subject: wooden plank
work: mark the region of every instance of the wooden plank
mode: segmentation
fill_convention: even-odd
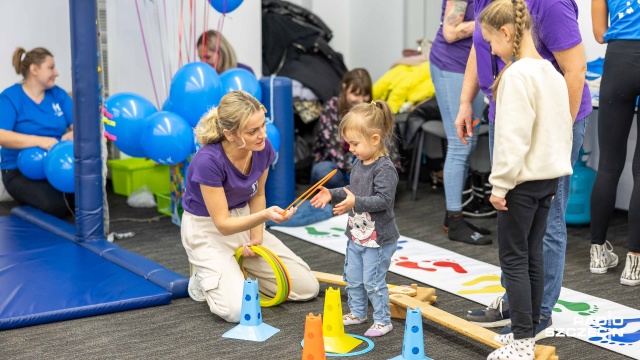
[[[389,284],[389,290],[390,294],[404,294],[410,296],[419,298],[421,300],[431,303],[436,302],[435,289],[431,288],[418,287],[416,283],[409,286],[401,286]],[[346,286],[346,284],[343,280],[342,276],[323,272],[312,271],[313,273],[320,282],[328,283],[333,285]]]
[[[455,331],[472,339],[494,348],[504,346],[494,341],[496,333],[432,306],[411,297],[400,294],[389,295],[391,303],[401,307],[414,309],[419,307],[423,317]],[[555,347],[540,345],[536,345],[536,360],[557,360],[555,353]]]

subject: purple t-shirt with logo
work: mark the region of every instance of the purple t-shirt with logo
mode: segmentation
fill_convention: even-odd
[[[472,37],[449,43],[448,44],[443,35],[443,25],[446,6],[446,1],[443,0],[440,26],[430,51],[430,61],[440,69],[444,71],[459,73],[464,73],[472,44]],[[463,22],[474,21],[474,9],[473,0],[463,0],[468,3]]]
[[[210,144],[201,148],[193,157],[187,171],[186,187],[183,199],[183,209],[196,216],[209,216],[201,191],[200,184],[212,187],[222,187],[225,193],[229,210],[244,207],[257,191],[259,179],[267,168],[275,161],[275,151],[267,138],[264,149],[253,153],[251,168],[249,175],[245,175],[234,166],[225,154],[221,143]]]
[[[537,49],[541,56],[549,61],[560,71],[558,64],[553,55],[554,52],[570,49],[582,42],[578,22],[578,7],[574,0],[526,0],[527,7],[533,19],[533,34]],[[489,121],[495,121],[495,102],[492,98],[492,92],[490,88],[494,81],[491,50],[488,43],[483,39],[480,25],[476,24],[473,39],[473,43],[476,53],[478,78],[481,90],[492,99],[489,111]],[[580,109],[577,116],[577,120],[585,119],[592,111],[591,97],[588,87],[585,81]],[[475,16],[478,17],[484,8],[490,4],[492,0],[475,0]],[[500,58],[496,56],[497,72],[501,71],[505,64]]]

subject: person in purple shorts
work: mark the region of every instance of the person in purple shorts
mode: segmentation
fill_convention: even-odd
[[[272,297],[277,293],[277,285],[270,265],[258,258],[249,247],[262,244],[278,256],[287,268],[290,276],[290,294],[288,300],[309,300],[315,298],[319,291],[319,283],[305,262],[265,229],[264,223],[269,220],[279,223],[288,220],[295,212],[295,208],[283,215],[283,209],[276,206],[266,208],[265,187],[269,167],[275,159],[275,152],[265,133],[265,107],[256,99],[244,91],[232,91],[222,98],[219,106],[208,112],[200,121],[195,130],[197,141],[203,146],[193,157],[187,172],[185,193],[183,199],[184,210],[181,229],[182,242],[187,254],[192,271],[187,292],[194,301],[207,301],[211,311],[229,322],[239,322],[240,318],[244,281],[244,276],[234,256],[237,250],[241,247],[246,273],[251,278],[258,279],[260,291]]]
[[[571,115],[574,121],[571,157],[570,161],[573,167],[583,142],[588,116],[592,110],[590,94],[585,81],[586,61],[578,24],[578,7],[574,0],[526,0],[527,8],[533,20],[533,33],[538,53],[545,59],[549,60],[564,77],[568,90]],[[570,176],[563,176],[559,178],[557,191],[549,212],[546,230],[543,240],[544,280],[544,292],[540,320],[536,327],[536,341],[552,333],[551,313],[560,295],[564,268],[567,238],[565,214],[569,192]],[[460,98],[460,109],[455,123],[459,140],[467,145],[466,137],[473,136],[472,119],[472,103],[480,89],[489,97],[493,99],[492,88],[495,78],[505,65],[499,57],[492,55],[490,45],[483,39],[480,27],[476,26],[473,37],[473,44],[467,64],[462,92]],[[499,297],[485,309],[468,312],[466,319],[484,327],[503,326],[510,323],[508,299],[506,294]],[[496,108],[495,100],[491,99],[489,112],[490,128],[489,134],[490,154],[493,150],[494,124]],[[492,0],[475,0],[475,18],[490,4]],[[502,329],[503,334],[511,333],[511,326],[506,326]]]

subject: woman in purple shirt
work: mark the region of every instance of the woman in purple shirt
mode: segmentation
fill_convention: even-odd
[[[467,173],[471,154],[476,145],[477,135],[468,139],[471,146],[466,146],[458,141],[456,129],[454,123],[460,104],[460,95],[464,78],[464,73],[472,42],[471,37],[475,28],[474,15],[474,9],[472,0],[443,0],[441,23],[430,52],[430,68],[445,131],[448,139],[447,150],[444,167],[444,183],[447,215],[444,227],[450,240],[459,241],[474,245],[489,245],[492,241],[474,230],[465,221],[462,216],[462,194]],[[480,118],[484,105],[482,96],[478,93],[473,102],[473,113]]]
[[[283,210],[276,206],[266,208],[265,187],[269,167],[274,161],[275,153],[265,133],[265,108],[259,101],[244,91],[233,91],[223,97],[218,107],[213,109],[202,118],[195,130],[197,141],[203,146],[193,157],[187,172],[187,181],[183,204],[184,211],[181,230],[182,242],[193,270],[188,289],[191,298],[196,301],[207,301],[211,311],[229,322],[238,322],[240,318],[244,281],[244,276],[233,255],[241,247],[245,269],[249,277],[258,279],[261,292],[271,296],[275,295],[277,288],[273,271],[267,263],[256,257],[250,246],[263,245],[277,255],[287,267],[290,278],[290,295],[288,300],[310,300],[317,296],[319,289],[318,282],[307,264],[274,236],[265,230],[264,223],[269,220],[280,223],[289,219],[296,209],[283,216]]]

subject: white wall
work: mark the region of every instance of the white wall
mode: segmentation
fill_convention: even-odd
[[[330,43],[331,48],[343,54],[347,68],[365,67],[369,71],[374,81],[385,73],[394,61],[400,58],[405,43],[404,8],[404,0],[289,0],[295,4],[307,8],[319,17],[332,29],[334,36]]]
[[[107,0],[110,93],[125,92],[135,92],[156,103],[156,99],[144,47],[142,33],[138,19],[135,0]],[[171,77],[178,70],[180,3],[176,0],[138,0],[147,48],[149,53],[158,100],[161,104],[167,96]],[[252,67],[257,76],[261,77],[262,62],[261,51],[261,2],[256,0],[247,0],[242,3],[239,8],[228,14],[224,21],[222,32],[235,49],[239,61]],[[195,40],[205,29],[217,29],[221,14],[211,7],[206,0],[197,0],[193,3],[196,10],[195,17],[189,16],[189,1],[184,2],[182,50],[183,55],[182,64],[198,60],[194,53]],[[190,26],[195,23],[195,32],[190,30]],[[187,40],[191,51],[185,50]],[[167,20],[164,19],[166,5]]]
[[[0,38],[0,90],[22,80],[21,75],[16,75],[11,61],[13,53],[17,47],[23,47],[28,51],[35,47],[46,47],[54,56],[60,75],[57,81],[58,85],[67,90],[71,91],[71,59],[69,13],[68,0],[27,0],[13,1],[1,0],[0,5],[0,34],[4,34]]]
[[[592,31],[591,10],[591,0],[575,0],[579,8],[579,24],[587,61],[591,61],[604,56],[606,49],[606,45],[603,45],[596,42]]]

